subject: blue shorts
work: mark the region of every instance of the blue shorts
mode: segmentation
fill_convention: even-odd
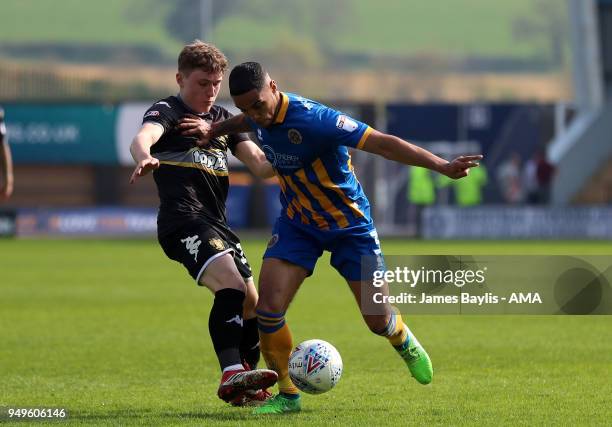
[[[272,237],[263,258],[274,258],[281,259],[305,268],[311,276],[318,259],[325,249],[331,253],[330,263],[345,279],[350,281],[371,280],[374,270],[384,269],[384,264],[378,236],[375,228],[372,223],[334,230],[322,230],[309,226],[300,224],[282,216],[277,219],[273,228]]]

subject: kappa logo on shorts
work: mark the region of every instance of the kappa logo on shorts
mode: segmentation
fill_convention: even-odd
[[[181,239],[181,242],[185,244],[187,250],[190,254],[194,255],[194,259],[197,263],[197,258],[199,250],[199,247],[202,243],[198,235],[193,235],[195,236],[188,237],[184,239]]]
[[[271,238],[268,243],[267,248],[271,248],[272,247],[277,243],[279,239],[279,235],[277,234],[273,234]]]
[[[211,238],[208,242],[210,246],[217,250],[221,251],[225,249],[225,246],[222,240],[218,238]]]

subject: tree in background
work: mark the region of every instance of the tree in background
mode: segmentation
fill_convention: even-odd
[[[226,18],[233,16],[253,22],[257,22],[257,26],[262,27],[270,26],[281,27],[273,45],[263,45],[256,48],[250,47],[240,50],[236,47],[220,46],[228,55],[241,58],[246,54],[255,57],[273,67],[321,67],[325,62],[325,52],[332,51],[330,39],[350,21],[350,0],[335,0],[332,7],[327,0],[312,0],[308,2],[288,2],[284,0],[235,0],[213,1],[209,0],[211,7],[211,20],[204,20],[215,27]],[[202,5],[200,0],[178,0],[173,3],[165,21],[165,27],[169,34],[181,42],[187,42],[197,38],[202,38],[202,34],[212,34],[211,40],[216,42],[213,28],[202,29],[200,15]]]
[[[516,19],[514,23],[514,36],[516,40],[540,45],[544,58],[546,58],[551,66],[563,66],[565,62],[567,50],[568,28],[567,21],[566,8],[562,7],[562,3],[558,0],[535,0],[532,10],[528,15]]]
[[[201,37],[204,32],[209,33],[213,30],[201,28],[202,23],[200,17],[202,4],[201,0],[174,0],[173,7],[165,20],[165,26],[169,34],[180,41],[185,43]],[[223,18],[238,9],[238,6],[244,6],[244,2],[240,0],[228,0],[218,1],[208,0],[211,4],[211,8],[212,15],[209,21],[213,26]]]

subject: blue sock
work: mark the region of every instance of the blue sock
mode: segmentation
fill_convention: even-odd
[[[285,393],[281,392],[280,395],[287,399],[292,400],[298,399],[300,397],[299,394],[293,394]]]

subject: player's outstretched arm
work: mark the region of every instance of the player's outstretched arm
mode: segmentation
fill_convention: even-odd
[[[398,137],[373,130],[367,138],[361,149],[407,165],[424,167],[438,172],[454,179],[462,178],[468,175],[470,168],[478,166],[478,160],[482,159],[483,155],[460,156],[449,162],[422,148],[408,142]]]
[[[181,118],[176,128],[181,132],[182,135],[189,136],[196,138],[197,140],[196,144],[200,147],[207,146],[211,138],[211,124],[205,120],[193,114],[188,114]]]
[[[210,124],[204,120],[197,116],[191,115],[187,115],[180,120],[177,127],[183,135],[192,136],[196,138],[198,147],[207,146],[212,138],[235,133],[248,132],[253,130],[247,123],[243,114],[239,114],[223,121]]]
[[[151,156],[150,149],[161,137],[164,131],[162,127],[156,124],[150,123],[144,123],[138,133],[134,138],[130,146],[130,153],[137,164],[130,178],[130,183],[134,183],[137,178],[145,175],[159,167],[159,160]]]
[[[253,174],[262,178],[269,178],[274,176],[275,174],[273,167],[267,160],[262,150],[252,141],[248,140],[244,140],[237,145],[234,153],[239,160],[246,165]]]
[[[244,114],[239,114],[220,122],[213,123],[211,127],[209,138],[213,138],[234,133],[249,132],[253,131],[252,127],[248,123]]]

